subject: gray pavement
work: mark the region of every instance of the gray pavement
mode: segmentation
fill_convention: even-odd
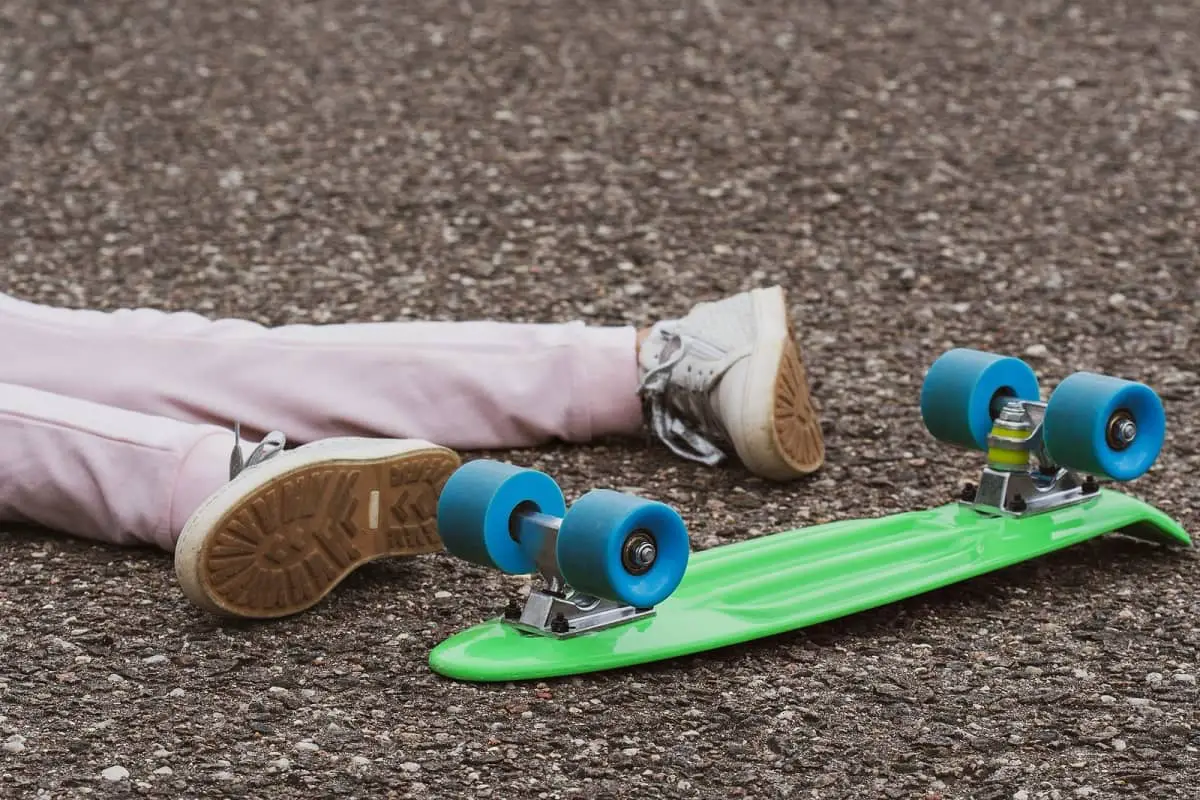
[[[979,462],[931,443],[915,405],[923,370],[947,346],[967,345],[1028,356],[1048,387],[1078,368],[1114,373],[1153,384],[1167,403],[1171,436],[1155,471],[1127,488],[1196,529],[1200,280],[1200,16],[1191,2],[675,2],[117,2],[93,3],[0,1],[0,285],[22,298],[75,307],[147,305],[281,322],[410,318],[643,323],[731,291],[776,281],[787,286],[828,436],[829,464],[817,477],[785,488],[680,462],[645,441],[492,455],[549,470],[573,496],[595,486],[629,487],[679,506],[702,548],[796,526],[940,504]],[[439,556],[371,566],[312,614],[271,625],[219,626],[185,603],[164,554],[93,546],[55,534],[6,529],[0,542],[0,797],[977,798],[981,800],[1197,796],[1197,661],[1200,565],[1195,557],[1108,538],[917,599],[760,643],[647,668],[530,685],[474,687],[441,680],[425,667],[430,646],[494,612],[517,589],[515,582]]]

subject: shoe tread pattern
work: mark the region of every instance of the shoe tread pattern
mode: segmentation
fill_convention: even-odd
[[[266,483],[228,512],[209,538],[200,556],[200,579],[210,597],[233,614],[252,617],[278,617],[300,612],[318,603],[349,574],[365,563],[379,558],[430,553],[441,549],[436,517],[437,499],[447,479],[460,463],[454,452],[439,449],[408,452],[391,458],[368,461],[325,462],[296,470]],[[371,529],[368,510],[374,492],[378,492],[379,525]]]

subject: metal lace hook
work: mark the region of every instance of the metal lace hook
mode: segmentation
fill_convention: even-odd
[[[235,445],[230,460],[230,479],[234,478],[247,468],[257,465],[271,458],[286,447],[286,436],[280,431],[272,431],[265,436],[261,442],[257,445],[248,458],[243,457],[241,447],[240,422],[234,422]]]
[[[234,445],[230,459],[230,467],[229,476],[231,480],[237,476],[245,467],[244,459],[241,448],[240,422],[235,421],[233,430],[235,439]]]

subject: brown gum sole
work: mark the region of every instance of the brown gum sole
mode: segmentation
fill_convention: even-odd
[[[443,549],[437,530],[436,508],[442,487],[461,461],[454,452],[442,449],[423,449],[374,460],[323,462],[288,473],[266,483],[231,509],[214,528],[200,552],[199,580],[207,595],[229,615],[254,618],[273,618],[299,613],[318,603],[350,573],[365,563],[379,558],[430,553]]]
[[[813,407],[803,362],[796,344],[793,329],[789,323],[788,340],[784,349],[774,389],[773,428],[776,446],[780,454],[790,467],[802,473],[815,472],[824,463],[825,451],[819,416]]]

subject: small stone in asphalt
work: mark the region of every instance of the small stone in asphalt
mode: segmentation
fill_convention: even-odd
[[[124,767],[119,765],[115,765],[105,769],[101,774],[104,779],[111,782],[118,782],[129,778],[129,771]]]

